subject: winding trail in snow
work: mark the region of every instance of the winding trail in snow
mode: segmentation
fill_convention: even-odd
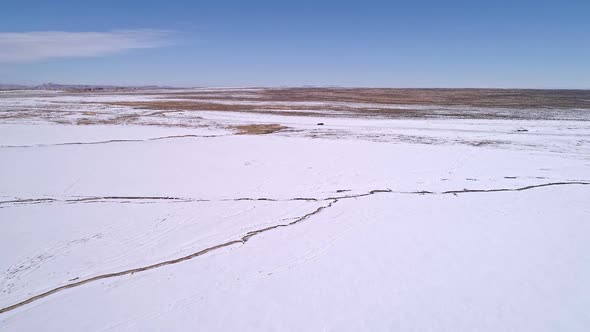
[[[327,204],[319,207],[315,210],[302,216],[291,222],[284,224],[280,224],[252,231],[249,232],[237,239],[229,241],[206,248],[192,254],[178,258],[157,263],[150,265],[112,273],[100,275],[61,286],[29,298],[25,300],[7,307],[0,309],[0,313],[7,312],[41,299],[61,291],[80,286],[94,281],[123,276],[154,269],[169,265],[175,264],[195,258],[216,250],[231,246],[238,244],[244,244],[253,237],[259,234],[270,231],[277,228],[286,227],[299,223],[322,211],[330,207],[338,201],[334,199]]]
[[[143,139],[115,139],[99,141],[79,142],[68,142],[48,144],[17,145],[0,145],[0,148],[40,148],[61,146],[82,145],[94,145],[114,143],[142,142],[144,142],[173,139],[188,138],[215,138],[220,137],[231,136],[234,134],[207,135],[203,135],[187,134],[185,135],[176,135],[156,137],[149,138]]]
[[[364,197],[380,193],[421,195],[429,194],[434,195],[460,194],[469,193],[504,192],[515,192],[550,186],[575,185],[589,185],[590,181],[562,181],[560,182],[552,182],[513,188],[471,189],[453,190],[438,192],[424,190],[418,191],[396,191],[389,189],[376,189],[365,193],[324,197],[326,198],[310,197],[276,198],[266,197],[249,197],[227,198],[214,199],[166,196],[75,196],[62,198],[50,197],[28,198],[16,198],[8,200],[0,201],[0,208],[17,205],[30,204],[65,203],[102,203],[106,202],[129,203],[137,202],[144,203],[163,201],[184,203],[189,202],[221,202],[244,201],[263,201],[274,202],[305,201],[316,202]]]
[[[239,238],[209,247],[185,256],[145,266],[112,273],[104,274],[81,280],[72,283],[57,287],[43,293],[36,295],[17,303],[0,309],[0,314],[13,310],[44,298],[58,292],[84,285],[95,281],[123,276],[154,269],[187,261],[217,250],[239,244],[244,244],[252,238],[260,234],[276,229],[291,226],[300,223],[325,210],[328,209],[341,200],[358,198],[381,194],[393,193],[397,194],[440,195],[474,193],[507,192],[519,192],[543,187],[573,185],[590,185],[590,182],[580,181],[572,182],[554,182],[515,188],[479,189],[471,189],[455,190],[439,192],[422,191],[408,192],[396,192],[389,189],[378,189],[372,190],[367,193],[330,197],[322,199],[314,198],[308,200],[321,201],[329,202],[317,208],[313,211],[299,217],[294,221],[287,223],[274,225],[248,232]],[[179,198],[171,197],[123,197],[111,196],[112,199],[152,199],[173,200]],[[265,198],[260,199],[248,198],[239,198],[233,200],[272,200]],[[300,200],[303,198],[294,198],[293,200]],[[88,201],[89,197],[81,199]],[[6,201],[1,203],[14,202],[12,201]],[[101,199],[108,199],[108,196]],[[22,202],[31,201],[30,199]]]

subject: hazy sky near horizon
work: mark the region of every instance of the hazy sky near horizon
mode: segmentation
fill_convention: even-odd
[[[29,84],[48,83],[142,85],[151,84],[181,86],[245,86],[316,85],[412,87],[590,88],[590,1],[565,0],[559,1],[527,0],[501,1],[305,1],[109,1],[25,1],[3,0],[0,4],[0,83]]]

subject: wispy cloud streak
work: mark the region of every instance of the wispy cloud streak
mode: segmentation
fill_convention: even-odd
[[[24,32],[0,32],[0,62],[22,62],[42,60],[53,58],[86,57],[106,56],[130,50],[161,47],[169,44],[170,31],[157,30],[125,30],[123,31],[97,32],[74,32],[52,31]]]

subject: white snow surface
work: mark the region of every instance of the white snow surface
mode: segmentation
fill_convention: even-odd
[[[45,118],[0,118],[0,310],[65,285],[97,277],[99,279],[61,290],[0,313],[0,331],[435,331],[589,331],[590,323],[590,199],[590,173],[590,125],[589,121],[404,119],[306,117],[217,112],[179,112],[156,123],[141,120],[147,111],[99,105],[107,115],[136,114],[140,120],[133,124],[62,125]],[[279,123],[290,128],[270,135],[235,135],[234,124]],[[208,251],[193,258],[137,272],[105,278],[101,276],[178,259],[204,250]],[[22,94],[19,106],[33,108],[61,97]],[[14,112],[15,99],[0,99],[1,112]],[[95,110],[98,106],[78,104],[77,108]],[[187,119],[195,120],[191,126],[177,126]]]

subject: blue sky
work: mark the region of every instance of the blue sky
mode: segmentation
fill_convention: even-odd
[[[452,1],[166,1],[24,1],[3,0],[0,6],[0,82],[5,83],[34,84],[49,82],[62,83],[138,85],[151,84],[182,86],[242,86],[321,85],[411,87],[506,87],[529,88],[590,88],[590,1]]]

